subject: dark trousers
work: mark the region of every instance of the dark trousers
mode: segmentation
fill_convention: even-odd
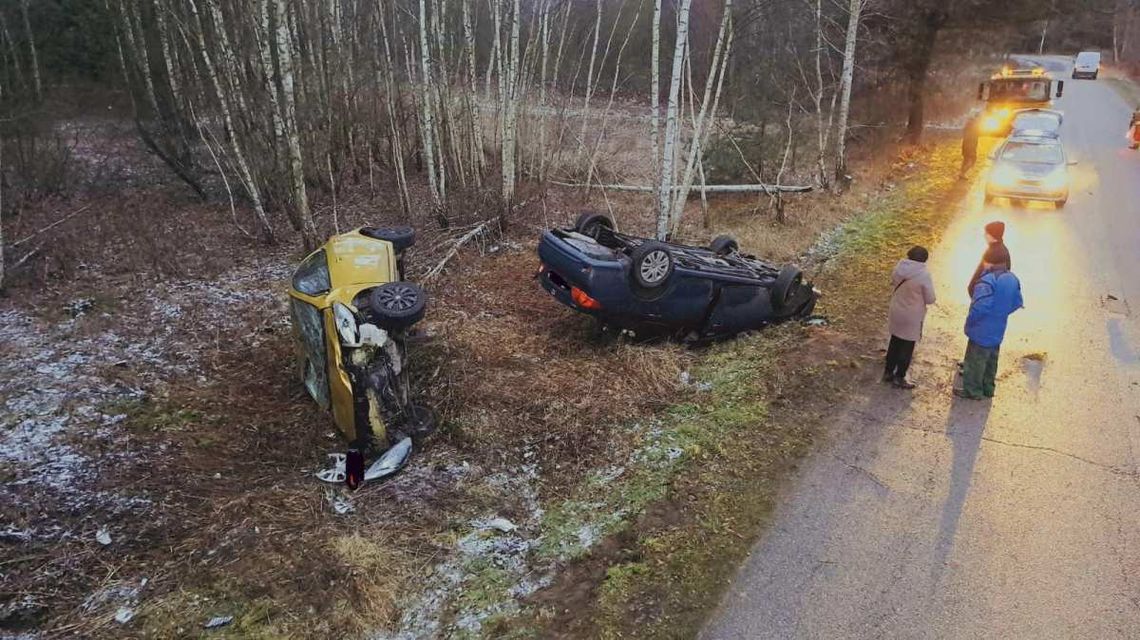
[[[890,377],[905,378],[911,362],[915,345],[915,341],[905,340],[892,335],[887,349],[885,375]]]
[[[993,397],[995,393],[997,371],[1000,353],[1000,346],[992,348],[985,348],[971,340],[968,343],[963,364],[963,391],[970,397],[976,398],[985,397]]]
[[[971,153],[963,151],[963,157],[960,169],[960,175],[963,176],[976,164],[976,152]]]

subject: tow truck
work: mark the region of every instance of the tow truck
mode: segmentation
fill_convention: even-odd
[[[986,103],[979,116],[979,133],[984,136],[1007,136],[1011,132],[1013,119],[1018,112],[1027,109],[1048,109],[1052,107],[1054,95],[1058,99],[1063,95],[1064,80],[1054,80],[1043,68],[1015,69],[1007,66],[992,75],[988,81],[980,84],[978,88],[978,99]]]

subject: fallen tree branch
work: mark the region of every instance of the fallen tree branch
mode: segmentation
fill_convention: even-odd
[[[17,261],[10,267],[10,271],[15,272],[32,258],[40,253],[43,245],[40,245],[30,251]]]
[[[487,220],[478,224],[465,234],[457,238],[452,241],[452,246],[440,261],[425,274],[421,281],[425,282],[433,278],[441,273],[447,264],[459,251],[463,246],[486,231],[492,220]]]
[[[9,248],[14,248],[26,243],[31,240],[75,217],[81,213],[89,209],[92,205],[88,204],[67,215],[53,223],[10,245]]]
[[[764,184],[744,184],[742,185],[716,185],[692,186],[689,190],[704,193],[754,193],[758,192],[769,193],[779,192],[790,193],[800,193],[813,191],[814,187],[806,185],[802,186],[778,185]],[[595,185],[589,186],[606,190],[650,193],[658,191],[657,187],[632,185]],[[552,181],[553,184],[570,187],[586,187],[587,185],[580,183],[571,183]],[[683,187],[673,186],[671,191],[680,191]]]

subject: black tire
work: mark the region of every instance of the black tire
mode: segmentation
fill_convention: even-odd
[[[361,234],[371,238],[390,242],[398,253],[402,252],[411,247],[415,244],[416,234],[414,229],[409,226],[376,226],[374,227],[364,227],[360,230]]]
[[[802,285],[803,275],[800,269],[792,265],[786,265],[780,271],[770,290],[770,299],[773,310],[777,312],[785,311],[787,306],[791,302]]]
[[[580,234],[596,239],[602,227],[614,230],[613,220],[604,214],[586,211],[581,213],[576,220],[573,229]]]
[[[426,308],[426,293],[418,285],[408,282],[393,282],[381,285],[373,289],[369,295],[369,306],[378,325],[385,330],[394,331],[405,329],[423,318]]]
[[[632,252],[631,256],[632,260],[631,271],[635,283],[646,289],[656,289],[664,285],[669,279],[674,269],[674,263],[668,245],[654,241],[645,241]]]
[[[1100,72],[1094,72],[1092,76],[1092,79],[1095,80],[1098,78],[1098,73]]]
[[[738,242],[732,237],[728,235],[720,235],[713,239],[708,248],[718,256],[726,256],[739,250]]]

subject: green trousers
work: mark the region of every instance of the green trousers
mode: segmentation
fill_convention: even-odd
[[[996,377],[1000,352],[1000,346],[992,348],[986,348],[972,341],[968,342],[963,365],[963,389],[966,395],[977,398],[984,397],[993,397],[995,393]]]

